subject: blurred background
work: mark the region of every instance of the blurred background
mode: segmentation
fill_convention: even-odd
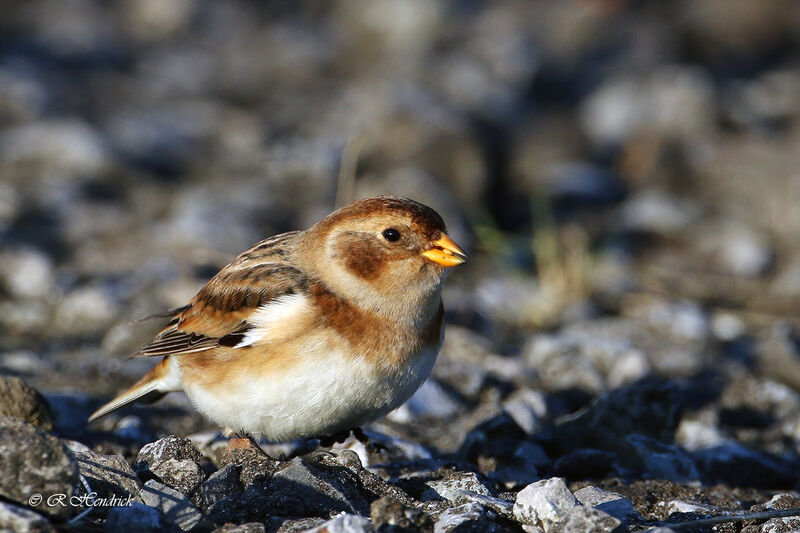
[[[43,390],[57,409],[63,433],[88,440],[115,435],[116,442],[147,442],[156,435],[211,429],[179,397],[107,418],[97,426],[104,437],[85,435],[84,414],[146,371],[153,361],[124,360],[159,329],[159,322],[131,323],[141,316],[182,305],[232,256],[268,235],[308,226],[340,204],[364,196],[399,193],[437,208],[471,261],[450,273],[445,295],[450,329],[433,381],[379,427],[448,454],[459,452],[480,463],[481,452],[469,438],[477,425],[503,411],[546,452],[535,465],[516,448],[506,452],[513,477],[532,470],[569,472],[568,450],[548,437],[547,426],[604,393],[655,382],[648,403],[665,407],[645,414],[659,423],[649,435],[691,457],[704,479],[737,482],[728,462],[719,473],[705,450],[724,448],[756,458],[772,477],[754,476],[768,486],[794,486],[800,438],[800,335],[797,326],[800,280],[800,3],[775,0],[589,1],[373,0],[286,2],[0,0],[0,367]],[[502,473],[501,449],[483,469]],[[613,460],[597,456],[600,477]],[[592,447],[620,451],[598,437]],[[613,406],[624,419],[631,400]]]

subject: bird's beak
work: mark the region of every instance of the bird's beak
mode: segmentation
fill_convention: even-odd
[[[451,239],[443,232],[442,237],[432,243],[433,245],[430,249],[423,251],[421,255],[434,262],[444,267],[451,267],[459,265],[466,261],[466,253]]]

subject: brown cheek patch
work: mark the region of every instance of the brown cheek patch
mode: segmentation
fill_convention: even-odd
[[[341,254],[345,261],[345,267],[359,277],[368,281],[376,280],[387,267],[387,260],[386,251],[377,243],[367,240],[358,240],[349,243],[342,247]]]

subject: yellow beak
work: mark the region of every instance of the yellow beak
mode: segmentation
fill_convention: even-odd
[[[441,238],[433,242],[433,247],[421,253],[426,258],[444,267],[451,267],[459,265],[466,261],[466,254],[456,243],[445,234],[442,234]]]

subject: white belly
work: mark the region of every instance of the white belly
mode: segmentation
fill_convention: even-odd
[[[242,376],[236,385],[225,388],[224,394],[188,384],[185,391],[198,410],[207,417],[221,426],[263,437],[276,442],[299,438],[325,436],[357,427],[380,418],[409,399],[430,374],[438,352],[438,347],[417,355],[406,367],[386,375],[377,375],[365,360],[345,356],[337,351],[327,352],[320,350],[312,356],[302,357],[281,375],[271,375],[267,378],[253,375]]]

